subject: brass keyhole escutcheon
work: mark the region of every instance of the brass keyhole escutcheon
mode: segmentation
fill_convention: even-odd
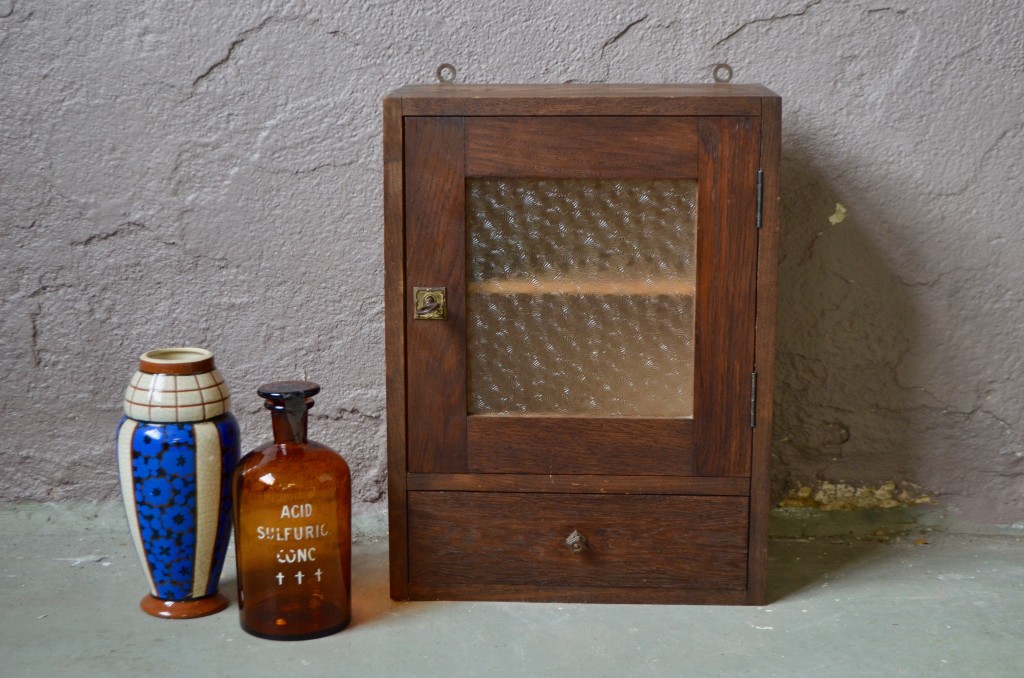
[[[432,288],[414,287],[414,318],[420,320],[443,320],[447,318],[446,287]]]

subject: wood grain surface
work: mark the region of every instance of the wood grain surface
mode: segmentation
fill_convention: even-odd
[[[463,153],[464,125],[461,118],[407,118],[405,123],[406,287],[405,291],[407,339],[408,470],[414,472],[465,472],[466,416],[465,223],[465,190]],[[448,310],[446,320],[413,320],[413,287],[446,287]]]
[[[560,115],[644,115],[649,116],[760,115],[762,97],[772,93],[760,85],[720,84],[632,85],[577,84],[563,85],[439,85],[404,86],[390,95],[403,99],[403,109],[406,115],[433,116],[447,115],[464,116],[520,115],[527,116]]]
[[[386,98],[383,103],[384,253],[385,335],[387,430],[390,574],[391,596],[397,598],[407,598],[406,495],[406,445],[405,334],[404,249],[403,122],[400,99]]]
[[[752,374],[754,367],[754,330],[757,239],[756,220],[756,183],[759,164],[759,118],[735,117],[707,117],[700,120],[701,175],[698,184],[698,253],[695,361],[694,426],[695,441],[694,474],[711,476],[749,475],[751,438],[750,421]]]
[[[697,117],[568,117],[473,117],[467,119],[466,174],[473,177],[534,177],[634,179],[655,178],[695,178],[697,174]]]
[[[496,86],[440,85],[401,88],[384,101],[385,350],[387,361],[391,595],[398,599],[509,600],[670,603],[761,604],[765,600],[779,210],[780,98],[756,85]],[[466,415],[465,184],[467,176],[537,177],[698,178],[698,273],[696,295],[694,419]],[[413,321],[413,287],[447,287],[450,314],[446,321]],[[764,170],[763,229],[755,229],[757,168]],[[564,540],[576,528],[588,537],[589,549],[574,555]],[[756,421],[751,429],[751,371],[758,371]],[[490,281],[482,293],[531,293]]]
[[[741,497],[637,496],[444,492],[409,492],[410,556],[410,578],[414,585],[435,587],[492,584],[516,585],[525,588],[622,586],[679,588],[746,589],[748,499]],[[589,545],[582,553],[573,553],[564,541],[575,529],[585,536]]]
[[[690,476],[632,475],[496,474],[471,473],[463,474],[408,474],[407,485],[408,490],[434,491],[441,490],[483,492],[496,492],[618,494],[678,494],[724,496],[747,496],[749,492],[749,479],[742,477],[723,477],[719,478]]]
[[[764,173],[762,226],[758,239],[756,341],[755,356],[758,392],[751,464],[751,510],[750,527],[749,604],[764,604],[766,593],[768,525],[770,510],[770,449],[772,432],[778,266],[780,206],[781,120],[781,98],[767,95],[763,101],[761,153],[761,167]]]
[[[692,420],[680,418],[587,417],[474,415],[468,418],[467,466],[469,471],[482,473],[633,474],[691,475],[693,449]]]
[[[656,604],[717,605],[741,605],[747,603],[748,593],[742,589],[686,588],[647,587],[626,585],[614,587],[595,587],[575,585],[558,587],[550,586],[536,587],[490,583],[484,584],[430,585],[413,582],[410,586],[410,597],[415,600],[524,602],[598,603],[603,604]]]

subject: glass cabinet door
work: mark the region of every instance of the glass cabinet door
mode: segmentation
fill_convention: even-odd
[[[468,178],[466,216],[468,414],[513,415],[521,414],[607,417],[693,417],[694,297],[696,282],[696,181],[689,179],[546,179]]]
[[[410,118],[406,120],[406,245],[409,471],[443,473],[519,473],[740,476],[749,472],[749,409],[752,367],[756,236],[753,220],[756,175],[740,162],[757,142],[757,119],[734,117],[568,117]]]

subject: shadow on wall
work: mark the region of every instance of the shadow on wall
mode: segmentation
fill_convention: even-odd
[[[918,339],[918,315],[906,288],[888,267],[884,242],[873,241],[870,234],[883,232],[860,220],[856,205],[845,205],[809,155],[801,151],[799,140],[788,140],[782,166],[782,189],[775,419],[773,442],[773,501],[785,500],[784,505],[830,508],[886,508],[923,501],[920,490],[911,483],[921,475],[915,457],[913,392],[898,385],[897,366]],[[885,213],[885,205],[871,205],[872,220]]]

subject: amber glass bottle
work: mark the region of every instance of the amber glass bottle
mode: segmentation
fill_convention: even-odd
[[[240,462],[234,477],[234,505],[239,604],[242,629],[264,639],[297,640],[321,637],[342,630],[350,621],[351,478],[348,465],[338,453],[319,443],[307,439],[308,411],[321,387],[311,382],[274,382],[259,387],[258,392],[272,414],[274,440],[247,454]]]

